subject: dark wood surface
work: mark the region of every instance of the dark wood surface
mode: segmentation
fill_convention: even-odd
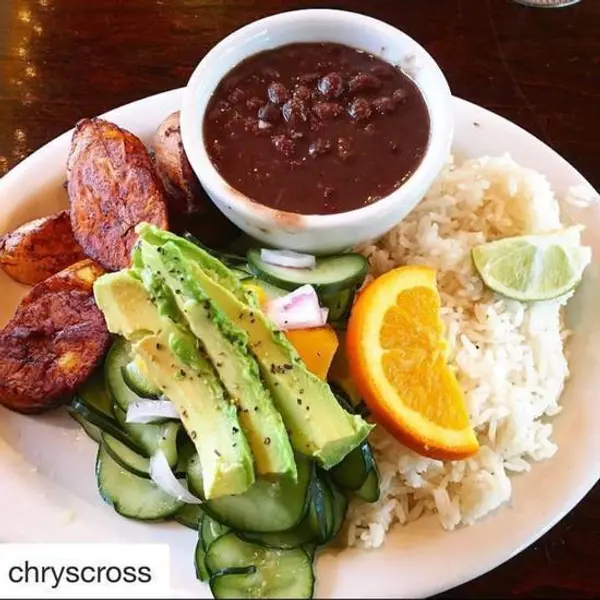
[[[227,33],[259,17],[293,8],[324,7],[351,9],[388,21],[420,41],[440,63],[455,94],[479,104],[509,118],[550,144],[600,189],[600,0],[587,0],[567,9],[532,9],[504,0],[341,0],[327,3],[308,0],[0,0],[0,175],[83,117],[97,114],[130,101],[183,85],[202,55]],[[540,541],[493,572],[448,593],[446,597],[600,597],[600,485],[583,502]],[[435,565],[431,565],[431,576],[435,578]]]

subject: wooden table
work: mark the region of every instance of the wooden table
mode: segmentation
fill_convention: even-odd
[[[257,18],[288,9],[325,6],[365,12],[396,25],[421,42],[440,63],[455,94],[479,104],[509,118],[550,144],[600,189],[600,0],[583,0],[581,4],[565,9],[532,9],[504,0],[344,0],[326,3],[309,0],[0,0],[0,176],[51,138],[71,127],[80,117],[94,115],[136,99],[184,85],[193,68],[208,49],[229,32]],[[492,572],[445,595],[449,597],[600,597],[600,485],[570,515],[528,550]]]

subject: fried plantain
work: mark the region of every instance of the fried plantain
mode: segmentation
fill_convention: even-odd
[[[96,305],[93,296],[93,283],[104,271],[91,260],[84,260],[36,285],[23,300],[12,318],[0,333],[0,403],[12,410],[27,414],[39,413],[61,404],[90,376],[103,357],[108,347],[110,338],[103,315]]]
[[[105,120],[95,118],[80,120],[75,129],[67,165],[67,175],[71,222],[74,236],[87,255],[109,270],[118,270],[129,266],[131,250],[137,238],[134,227],[144,221],[168,230],[168,222],[165,190],[147,150],[141,141],[131,133]]]
[[[82,248],[74,239],[68,210],[57,213],[31,221],[0,237],[0,266],[10,277],[24,284],[34,285],[57,273],[68,266],[86,258]]]
[[[198,205],[199,200],[204,196],[199,182],[189,162],[183,146],[180,127],[180,112],[176,111],[168,116],[159,126],[153,138],[152,145],[156,169],[162,181],[168,196],[169,215],[174,217],[191,213],[202,207]]]

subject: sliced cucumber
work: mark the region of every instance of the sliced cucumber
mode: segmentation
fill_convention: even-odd
[[[104,380],[103,368],[99,368],[77,391],[77,396],[82,403],[103,415],[112,418],[112,398],[106,387]],[[76,410],[68,410],[71,415],[82,427],[88,436],[96,442],[100,442],[102,433],[102,429],[85,418],[81,413]]]
[[[246,542],[240,539],[233,533],[228,533],[214,542],[206,552],[206,565],[212,576],[210,581],[211,589],[215,598],[312,598],[314,586],[314,577],[311,560],[305,551],[301,548],[286,550],[270,549]],[[231,569],[247,569],[248,571],[232,571]]]
[[[329,472],[330,477],[341,487],[351,491],[355,491],[361,488],[366,481],[369,474],[375,467],[375,460],[368,442],[364,442],[350,453],[339,463],[332,468]]]
[[[206,501],[203,506],[204,510],[217,521],[230,527],[235,530],[260,533],[285,531],[291,529],[300,522],[306,513],[310,497],[310,484],[313,474],[313,464],[303,456],[296,455],[297,473],[297,482],[288,477],[275,481],[259,479],[244,493],[232,496],[225,496]],[[200,496],[203,489],[201,468],[198,457],[194,456],[189,462],[187,476],[188,485],[192,493]]]
[[[127,384],[123,376],[123,371],[131,361],[133,357],[131,352],[129,343],[124,338],[118,338],[110,348],[105,361],[105,376],[106,382],[115,403],[120,409],[126,413],[130,405],[135,402],[138,402],[143,399],[131,389]]]
[[[103,446],[112,459],[120,466],[136,476],[148,479],[150,478],[149,471],[149,459],[132,450],[116,438],[106,433],[102,433],[102,442]]]
[[[259,249],[250,249],[247,254],[248,264],[251,270],[262,279],[267,282],[287,290],[293,290],[302,285],[310,284],[320,293],[328,293],[355,287],[363,282],[368,270],[368,260],[363,256],[356,253],[343,254],[327,257],[317,258],[316,267],[312,269],[299,269],[277,266],[264,262],[261,258],[261,253]]]
[[[223,535],[224,535],[230,531],[229,527],[226,526],[219,523],[207,515],[204,515],[202,522],[200,533],[200,537],[202,541],[204,549],[207,550],[214,541]]]
[[[333,498],[327,481],[315,473],[311,483],[311,497],[308,511],[305,517],[297,526],[290,530],[277,533],[257,533],[237,532],[238,536],[247,541],[270,548],[283,549],[297,548],[306,544],[321,544],[326,542],[330,537],[333,530]]]
[[[106,432],[115,438],[135,452],[144,453],[143,448],[122,429],[119,424],[113,417],[109,416],[95,408],[84,403],[79,397],[75,396],[72,400],[68,408],[69,412],[74,416],[77,415],[78,419],[86,422],[91,427],[95,427],[98,431],[98,441],[100,441],[102,436],[102,432]]]
[[[126,413],[115,404],[114,411],[117,421],[122,428],[128,435],[142,450],[141,454],[149,457],[154,455],[156,451],[160,449],[164,452],[171,467],[175,467],[178,462],[178,458],[177,439],[180,428],[180,423],[174,422],[168,422],[161,424],[135,424],[126,422]]]
[[[182,502],[168,495],[155,485],[151,480],[138,477],[124,469],[112,459],[104,447],[101,444],[97,456],[96,471],[98,488],[101,496],[109,504],[121,515],[129,518],[147,521],[159,521],[170,517],[183,506]]]
[[[125,383],[134,393],[143,398],[156,398],[160,395],[160,391],[152,385],[140,370],[134,359],[121,368],[121,373]]]
[[[346,517],[348,506],[348,500],[345,494],[338,488],[336,484],[330,481],[330,485],[333,497],[334,523],[331,539],[334,539],[340,532],[343,526]]]
[[[199,538],[196,544],[194,557],[195,561],[195,570],[197,579],[203,582],[208,582],[210,578],[210,575],[206,566],[205,557],[206,559],[206,553],[201,539]]]
[[[358,286],[354,285],[348,288],[333,292],[322,293],[318,293],[321,304],[329,309],[328,318],[328,323],[338,324],[342,324],[346,322],[350,314]]]
[[[367,502],[373,503],[379,500],[380,495],[379,474],[376,464],[374,467],[369,473],[365,482],[360,489],[356,490],[355,494],[362,499]]]
[[[198,531],[200,530],[201,523],[203,516],[203,512],[199,505],[186,504],[178,511],[174,515],[175,521],[191,529]]]

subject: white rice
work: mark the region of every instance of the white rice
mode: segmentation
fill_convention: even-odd
[[[347,543],[368,548],[380,546],[393,523],[407,524],[430,512],[436,515],[442,527],[450,531],[460,524],[468,525],[510,500],[512,490],[510,474],[531,470],[532,463],[551,457],[557,449],[552,440],[552,417],[560,412],[559,399],[569,372],[562,344],[568,335],[562,324],[562,308],[568,299],[527,305],[498,297],[485,288],[472,265],[470,250],[477,244],[507,236],[561,229],[559,205],[544,175],[521,167],[507,155],[468,160],[458,165],[450,163],[415,210],[379,242],[359,248],[370,260],[370,277],[377,276],[394,267],[407,264],[424,264],[437,268],[451,364],[456,369],[481,446],[476,456],[465,461],[447,462],[420,457],[400,444],[379,426],[370,437],[380,470],[381,498],[373,505],[356,500],[350,504]]]

